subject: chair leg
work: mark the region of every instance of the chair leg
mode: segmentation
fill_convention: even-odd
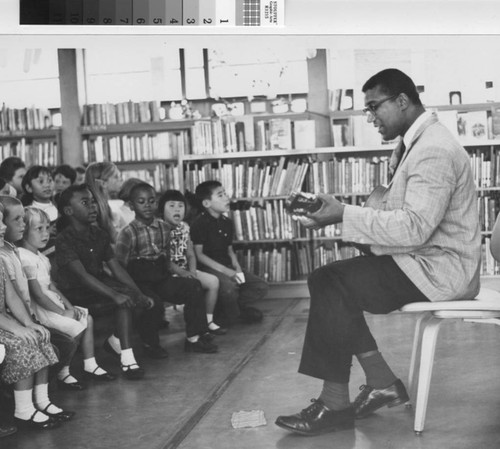
[[[415,398],[415,381],[418,379],[417,376],[418,359],[420,355],[420,350],[422,335],[422,330],[425,326],[427,321],[432,317],[432,314],[428,312],[424,313],[421,313],[416,321],[414,334],[412,350],[410,363],[408,381],[408,388],[410,399],[405,405],[407,409],[411,407],[411,398]]]
[[[430,384],[432,373],[435,350],[439,328],[443,320],[433,317],[426,321],[423,329],[422,338],[421,356],[417,392],[415,407],[415,413],[414,430],[417,435],[421,434],[424,428],[427,405],[429,396]]]

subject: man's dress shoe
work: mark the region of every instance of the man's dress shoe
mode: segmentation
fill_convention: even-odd
[[[279,416],[276,420],[275,424],[280,427],[293,432],[306,436],[313,436],[338,430],[351,429],[354,427],[354,414],[352,408],[348,408],[340,411],[334,411],[325,406],[323,402],[319,399],[311,399],[312,404],[301,412],[290,416]]]
[[[408,394],[401,380],[397,379],[393,384],[386,388],[382,389],[376,389],[367,385],[364,385],[360,387],[361,392],[354,401],[353,407],[356,418],[363,418],[374,412],[376,410],[384,406],[393,407],[405,403],[410,400]]]

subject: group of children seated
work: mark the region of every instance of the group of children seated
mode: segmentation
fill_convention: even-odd
[[[168,357],[167,349],[160,344],[159,331],[165,325],[164,316],[165,304],[183,304],[186,337],[184,347],[185,352],[217,353],[214,337],[226,334],[228,328],[237,322],[252,323],[262,320],[262,312],[248,304],[265,296],[269,287],[264,281],[251,273],[243,271],[232,248],[233,225],[228,216],[230,201],[219,181],[202,182],[197,188],[194,195],[202,211],[188,224],[185,220],[187,205],[185,196],[178,190],[168,190],[159,197],[152,186],[138,179],[129,179],[123,183],[118,168],[111,162],[92,163],[81,173],[69,166],[57,167],[55,171],[36,165],[27,169],[19,158],[11,157],[0,163],[0,384],[14,387],[14,424],[19,428],[52,429],[73,418],[74,413],[62,409],[51,402],[48,389],[49,367],[56,372],[59,388],[78,391],[87,386],[71,374],[70,368],[78,344],[83,354],[83,378],[98,381],[113,381],[117,376],[98,365],[95,355],[92,310],[108,311],[114,315],[114,324],[102,347],[118,361],[121,373],[126,379],[137,380],[145,376],[132,347],[133,331],[138,331],[144,354],[156,360]],[[12,433],[14,428],[0,425],[0,436]]]

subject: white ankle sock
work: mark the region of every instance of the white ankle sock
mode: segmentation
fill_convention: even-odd
[[[120,340],[113,334],[108,338],[108,342],[113,350],[118,354],[122,353],[121,352],[121,347]]]
[[[191,343],[196,343],[199,339],[199,335],[194,335],[196,336],[188,337],[187,336],[187,340]]]
[[[57,378],[65,383],[74,383],[78,382],[76,378],[73,377],[70,373],[70,368],[69,366],[65,366],[57,373]]]
[[[108,373],[98,365],[95,359],[95,357],[90,357],[92,358],[84,359],[84,371],[98,375],[102,375],[106,373]]]
[[[52,414],[59,413],[63,410],[53,404],[52,405],[48,395],[48,383],[36,385],[34,387],[34,395],[36,408],[43,412],[47,407],[47,412]]]
[[[129,349],[123,349],[121,352],[121,363],[123,366],[137,364],[132,348],[127,348]]]
[[[207,318],[208,327],[210,330],[214,330],[219,329],[219,326],[213,322],[213,314],[206,314]]]
[[[33,403],[33,389],[27,390],[14,390],[15,408],[14,416],[19,419],[28,420],[32,417],[36,410]],[[35,416],[35,421],[42,422],[47,419],[43,419],[44,414],[37,413]]]

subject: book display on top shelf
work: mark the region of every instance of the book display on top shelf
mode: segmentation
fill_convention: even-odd
[[[158,122],[165,118],[165,111],[158,101],[149,101],[135,102],[130,101],[114,104],[110,103],[102,104],[88,104],[83,106],[82,122],[82,126],[116,125],[123,124],[154,122]]]
[[[30,130],[45,130],[53,127],[52,115],[48,109],[42,109],[33,107],[20,109],[8,108],[4,103],[0,111],[0,133],[13,132],[24,132]]]

